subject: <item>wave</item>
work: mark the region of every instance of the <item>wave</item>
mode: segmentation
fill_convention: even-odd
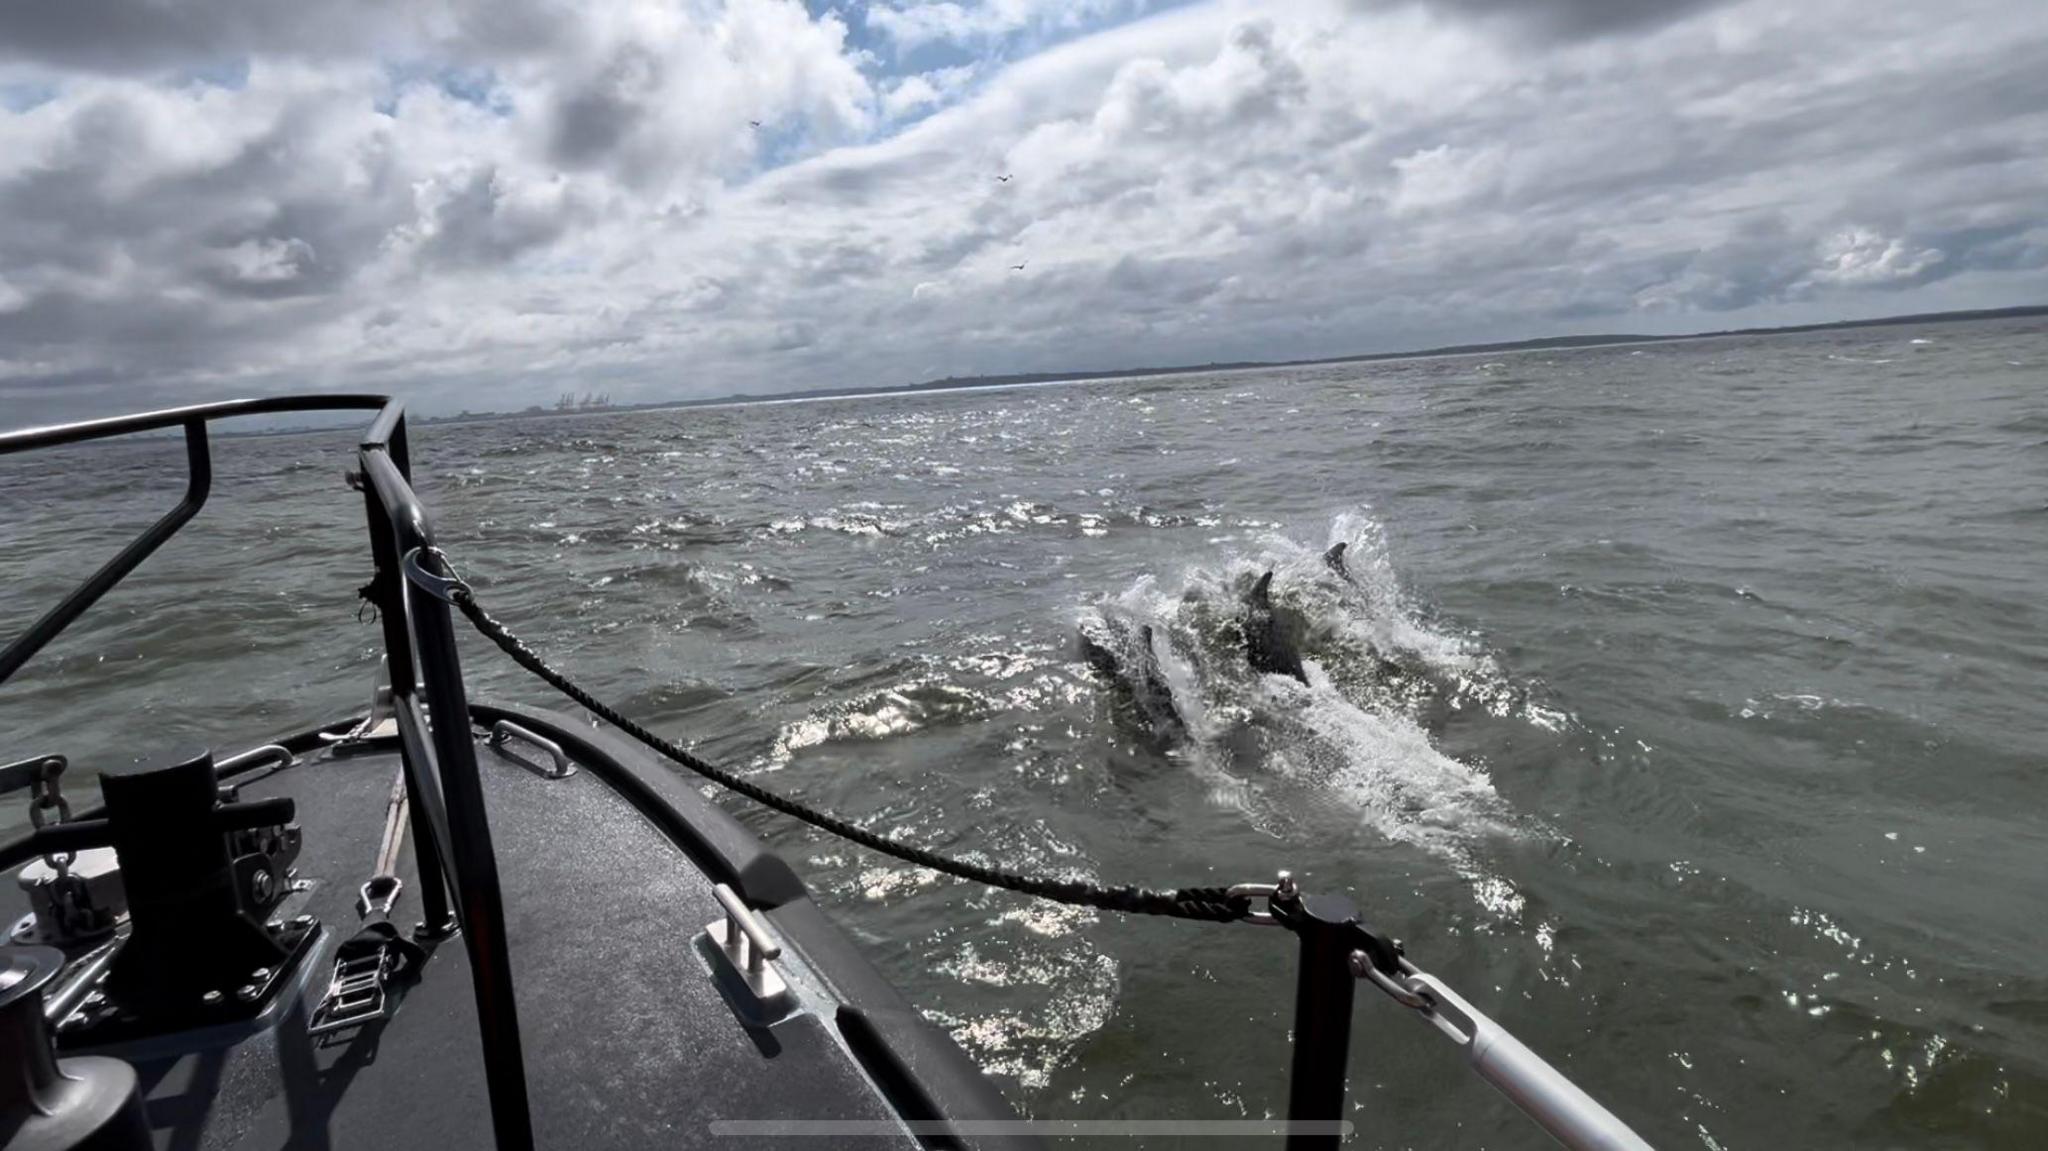
[[[777,770],[787,766],[799,751],[830,743],[875,742],[910,734],[941,724],[972,723],[995,712],[997,704],[982,693],[933,677],[913,679],[825,707],[781,726],[768,753],[754,765],[756,769]]]

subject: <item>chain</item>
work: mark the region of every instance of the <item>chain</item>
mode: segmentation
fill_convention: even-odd
[[[1024,875],[970,862],[894,841],[839,817],[770,791],[699,757],[623,715],[560,672],[482,608],[470,586],[458,576],[439,549],[423,549],[438,562],[445,576],[427,572],[446,588],[446,597],[472,625],[514,661],[603,720],[674,762],[757,803],[892,858],[955,877],[1061,903],[1115,911],[1215,922],[1242,922],[1252,917],[1251,898],[1223,887],[1192,887],[1163,891],[1134,886],[1106,886],[1087,881]],[[410,554],[408,567],[426,570]],[[428,586],[430,595],[443,589]]]
[[[72,817],[72,808],[62,792],[60,778],[68,763],[62,756],[49,756],[37,764],[30,787],[31,801],[28,813],[32,827],[39,830],[50,825],[69,821]],[[71,851],[44,855],[44,862],[53,870],[60,881],[68,878],[70,865],[75,857]],[[53,811],[55,819],[48,818]]]

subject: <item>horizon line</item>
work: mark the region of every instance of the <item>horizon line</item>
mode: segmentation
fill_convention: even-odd
[[[1920,323],[1943,323],[2048,316],[2048,303],[1991,308],[1900,314],[1862,319],[1665,334],[1618,333],[1550,336],[1487,343],[1443,345],[1403,351],[1356,353],[1303,359],[1234,361],[1082,371],[1045,371],[939,377],[907,384],[798,389],[781,392],[738,392],[717,396],[663,400],[566,410],[536,406],[510,411],[475,411],[420,417],[422,424],[520,418],[561,417],[700,407],[863,399],[905,394],[941,393],[1067,383],[1105,382],[1124,379],[1357,363],[1458,357],[1493,353],[1512,354],[1540,351],[1564,351],[1748,336],[1785,335]]]

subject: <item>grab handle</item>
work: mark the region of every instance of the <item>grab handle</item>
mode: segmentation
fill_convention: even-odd
[[[503,746],[508,739],[516,738],[534,746],[548,755],[553,765],[552,771],[542,772],[545,778],[556,780],[566,778],[574,773],[575,768],[559,744],[508,720],[501,719],[493,725],[488,745],[505,755]]]

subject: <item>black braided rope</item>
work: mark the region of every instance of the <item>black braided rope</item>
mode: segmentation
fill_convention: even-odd
[[[451,600],[476,629],[518,664],[610,724],[682,766],[753,801],[882,854],[955,877],[1061,903],[1122,912],[1226,923],[1246,919],[1251,910],[1249,898],[1230,896],[1224,887],[1195,887],[1161,891],[1133,886],[1103,886],[1090,882],[1021,875],[944,856],[928,850],[895,842],[843,819],[765,789],[699,757],[643,727],[600,700],[553,667],[481,607],[470,588],[460,582],[452,589]]]

